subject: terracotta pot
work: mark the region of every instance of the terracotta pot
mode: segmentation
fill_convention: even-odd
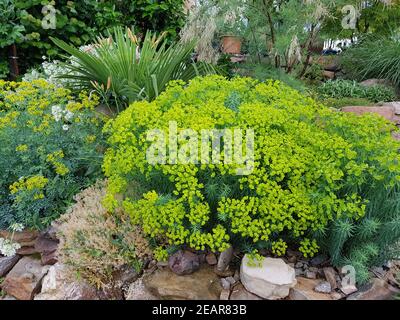
[[[241,38],[237,36],[232,36],[228,35],[226,36],[222,36],[222,50],[224,53],[231,54],[240,54],[241,52],[242,39]]]

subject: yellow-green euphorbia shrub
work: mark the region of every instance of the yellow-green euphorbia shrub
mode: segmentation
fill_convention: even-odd
[[[186,245],[198,249],[225,250],[231,243],[243,245],[247,251],[253,252],[255,248],[270,248],[275,255],[283,255],[288,245],[296,245],[305,256],[312,256],[319,250],[314,234],[336,219],[343,218],[357,220],[364,216],[369,200],[363,196],[365,188],[381,180],[388,187],[398,183],[400,176],[398,144],[390,135],[394,127],[383,119],[372,115],[360,117],[333,111],[277,81],[260,82],[249,78],[236,78],[229,81],[217,75],[194,79],[188,84],[178,81],[172,82],[167,90],[152,102],[135,102],[105,127],[110,147],[106,154],[103,167],[109,179],[109,190],[104,203],[111,210],[121,205],[129,212],[134,222],[142,225],[144,232],[160,244],[156,255],[165,259],[165,249],[172,245]],[[157,128],[168,133],[170,121],[176,121],[179,130],[190,128],[196,131],[214,128],[237,128],[254,130],[254,167],[250,175],[236,175],[237,163],[207,164],[150,164],[146,159],[146,153],[151,143],[147,138],[148,131]]]

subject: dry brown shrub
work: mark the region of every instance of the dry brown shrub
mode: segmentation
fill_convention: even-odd
[[[113,273],[128,265],[140,269],[141,263],[146,257],[150,258],[152,254],[147,241],[143,236],[141,229],[137,226],[133,226],[122,211],[112,215],[103,207],[102,200],[106,192],[106,182],[100,181],[93,186],[79,193],[75,198],[76,203],[59,219],[58,224],[60,242],[59,251],[59,261],[70,266],[78,276],[99,288],[107,286],[113,281]]]

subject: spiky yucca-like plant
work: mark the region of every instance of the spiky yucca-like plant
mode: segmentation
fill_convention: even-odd
[[[191,60],[191,56],[195,47],[195,42],[167,44],[164,38],[165,34],[158,36],[148,31],[142,42],[128,29],[124,31],[120,26],[112,30],[109,37],[99,37],[90,51],[83,51],[58,39],[51,38],[55,44],[72,56],[72,63],[66,65],[70,72],[61,76],[64,78],[73,80],[73,86],[77,89],[97,90],[113,110],[115,104],[117,112],[121,111],[131,102],[139,100],[152,100],[164,90],[168,82],[172,80],[182,80],[187,81],[198,75],[214,72],[214,68],[204,63],[196,63]]]

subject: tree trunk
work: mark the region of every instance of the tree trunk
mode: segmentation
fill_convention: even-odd
[[[17,59],[18,59],[17,54],[17,49],[15,44],[12,44],[9,48],[9,56],[10,70],[10,74],[11,80],[16,80],[19,75],[19,69]]]
[[[270,31],[272,48],[276,47],[275,46],[275,32],[273,23],[272,18],[270,13],[267,8],[265,11],[265,13],[267,17]],[[278,68],[280,63],[279,57],[275,55],[274,59],[275,61],[275,67]],[[267,41],[267,50],[269,50],[268,45],[268,38]],[[264,0],[264,6],[267,7],[267,5]]]
[[[316,26],[314,25],[311,26],[310,35],[308,41],[305,47],[307,53],[306,58],[304,62],[303,67],[299,75],[300,78],[302,78],[305,74],[309,65],[310,65],[311,53],[311,47],[314,41],[315,35],[314,31]]]

